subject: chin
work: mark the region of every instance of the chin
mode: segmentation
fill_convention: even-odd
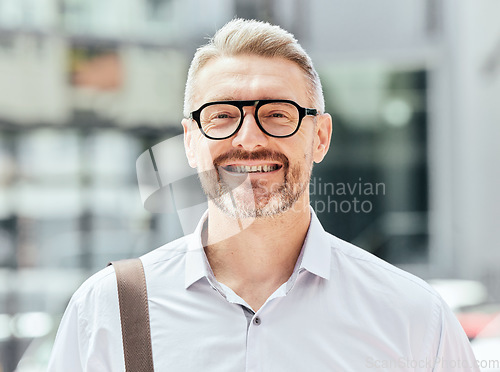
[[[235,196],[231,197],[229,194],[225,194],[219,198],[212,200],[218,209],[228,216],[235,219],[246,219],[250,218],[254,219],[267,218],[276,218],[282,216],[288,211],[296,209],[297,205],[298,196],[291,198],[283,198],[282,195],[275,195],[257,200],[253,197],[249,200],[242,199]]]

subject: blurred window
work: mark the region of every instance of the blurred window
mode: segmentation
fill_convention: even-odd
[[[428,250],[428,238],[427,217],[428,210],[427,143],[427,75],[425,69],[406,69],[374,63],[366,64],[335,65],[319,68],[324,86],[327,110],[333,114],[334,130],[330,153],[324,163],[314,169],[311,186],[312,204],[327,230],[370,251],[392,263],[403,264],[426,262]]]

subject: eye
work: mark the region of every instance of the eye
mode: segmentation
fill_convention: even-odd
[[[265,118],[268,119],[275,119],[277,120],[290,119],[291,115],[288,112],[284,111],[279,111],[275,110],[267,113],[266,112]]]
[[[201,112],[200,117],[202,122],[215,122],[219,124],[224,123],[227,121],[232,121],[238,118],[239,114],[238,108],[232,105],[228,104],[215,104],[205,107]]]
[[[213,121],[222,120],[233,119],[235,116],[228,112],[215,112],[210,115],[209,120]]]

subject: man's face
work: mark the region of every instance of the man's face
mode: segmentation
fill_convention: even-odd
[[[255,107],[244,107],[244,115],[242,127],[236,134],[226,140],[212,140],[204,137],[193,120],[184,119],[186,151],[190,165],[197,168],[202,186],[209,199],[221,210],[231,216],[239,218],[249,218],[274,216],[284,212],[295,206],[302,208],[309,205],[309,197],[307,192],[313,161],[321,161],[328,147],[331,130],[326,135],[318,133],[318,129],[325,127],[324,120],[306,116],[303,120],[299,131],[290,138],[275,138],[268,136],[260,130],[253,115]],[[216,101],[238,100],[285,99],[297,102],[300,106],[311,108],[311,103],[307,95],[307,81],[302,71],[295,63],[279,58],[266,58],[255,56],[240,56],[215,59],[207,63],[198,75],[192,109],[196,109],[205,103]]]

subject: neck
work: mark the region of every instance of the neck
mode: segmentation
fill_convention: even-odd
[[[230,217],[222,212],[213,204],[209,203],[209,217],[206,232],[206,240],[207,244],[205,250],[212,269],[218,281],[228,286],[250,304],[254,309],[260,307],[268,296],[289,279],[292,273],[301,250],[310,222],[310,213],[308,199],[306,196],[300,206],[296,205],[288,211],[274,217],[250,219],[237,219]],[[253,301],[253,306],[249,301]]]

